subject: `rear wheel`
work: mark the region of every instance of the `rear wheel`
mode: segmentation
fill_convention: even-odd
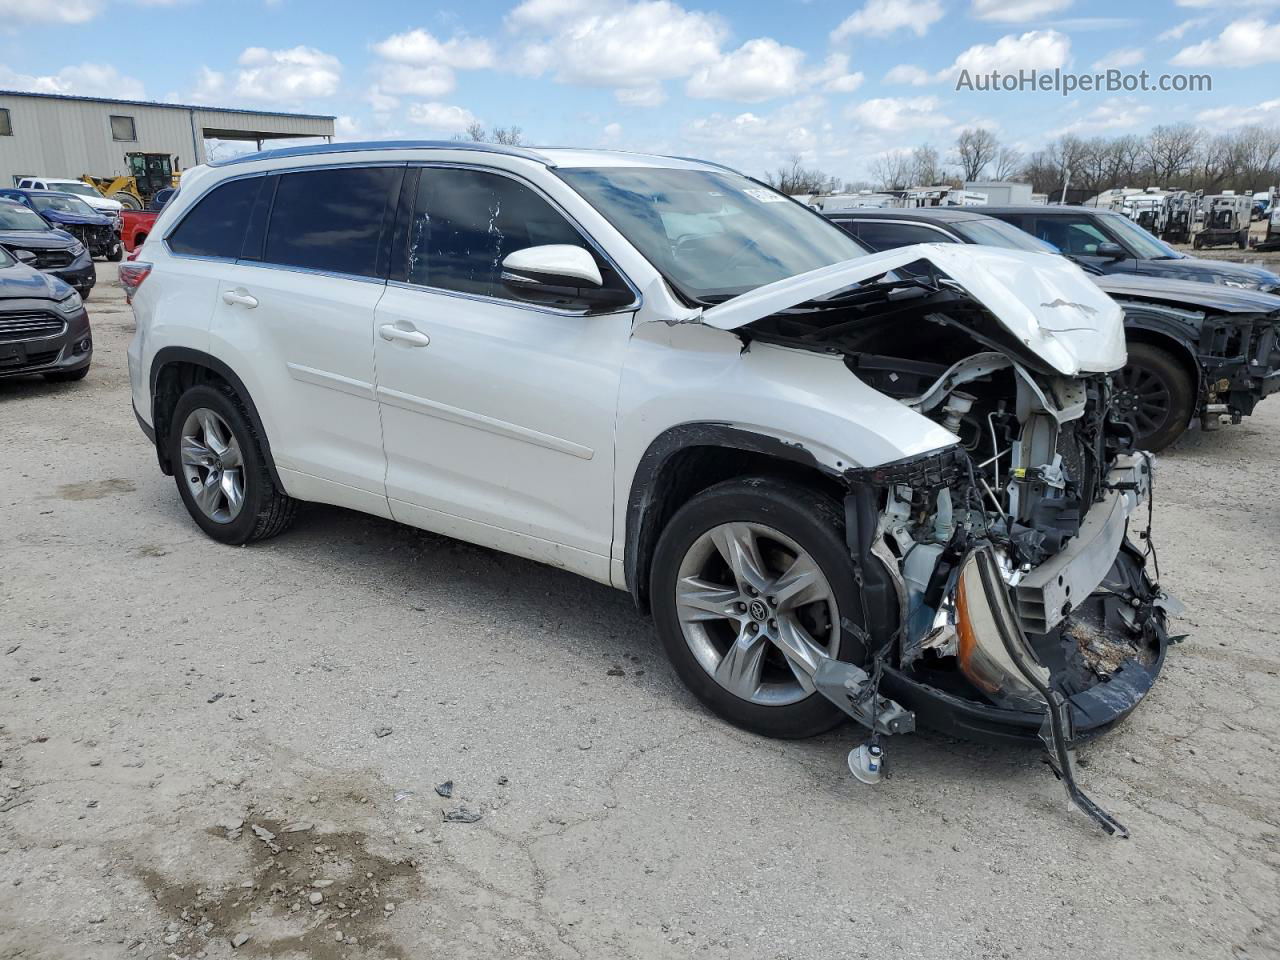
[[[1135,343],[1128,346],[1128,364],[1113,377],[1115,386],[1114,405],[1121,418],[1136,429],[1138,448],[1155,451],[1165,448],[1180,436],[1189,422],[1195,405],[1195,384],[1193,379],[1172,354],[1161,348],[1146,343]]]
[[[816,691],[809,676],[824,657],[861,662],[867,651],[841,623],[863,619],[838,504],[809,488],[771,478],[746,478],[721,483],[697,495],[677,512],[662,533],[652,562],[651,603],[660,639],[680,678],[708,708],[733,724],[767,736],[794,738],[811,736],[831,728],[843,718],[841,710]]]
[[[115,242],[109,249],[106,255],[106,259],[111,262],[120,262],[123,258],[124,254],[122,244]]]
[[[119,202],[125,207],[131,210],[142,210],[142,204],[140,200],[131,194],[126,192],[121,191],[111,195],[110,198]]]
[[[258,440],[237,394],[227,385],[200,384],[189,389],[179,398],[172,415],[167,439],[169,456],[180,496],[195,522],[212,538],[224,543],[238,545],[273,536],[287,528],[295,515],[297,502],[276,487],[261,451]]]

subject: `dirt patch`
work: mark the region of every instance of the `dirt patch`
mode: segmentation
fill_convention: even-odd
[[[53,498],[71,501],[79,501],[100,499],[134,491],[136,487],[132,481],[121,478],[108,478],[61,485],[56,490]]]
[[[178,957],[197,956],[214,940],[235,943],[241,935],[249,936],[237,953],[268,957],[303,957],[325,960],[366,956],[407,960],[407,955],[392,941],[388,923],[398,905],[420,894],[419,875],[410,859],[392,860],[367,850],[368,837],[357,831],[322,833],[309,823],[253,817],[208,828],[209,844],[247,844],[250,866],[239,882],[201,887],[194,883],[175,883],[149,868],[137,871],[167,921],[159,940]]]

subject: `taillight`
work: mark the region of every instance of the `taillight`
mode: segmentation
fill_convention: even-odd
[[[119,266],[119,280],[126,293],[126,301],[131,302],[133,296],[152,270],[152,263],[133,260],[121,262]]]

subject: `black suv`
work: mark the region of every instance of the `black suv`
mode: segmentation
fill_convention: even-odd
[[[79,295],[63,281],[33,269],[0,247],[0,378],[28,374],[39,374],[51,381],[70,381],[82,379],[88,372],[92,356],[92,341],[89,319]]]
[[[1177,251],[1122,214],[1105,209],[1071,206],[982,206],[982,213],[1006,222],[1053,246],[1059,251],[1106,273],[1124,273],[1216,284],[1271,293],[1280,293],[1280,275],[1262,268],[1229,262],[1191,257]]]
[[[57,277],[76,289],[83,299],[87,299],[96,281],[96,269],[89,252],[82,242],[70,234],[53,227],[40,215],[20,202],[0,197],[0,247],[31,266]],[[25,250],[31,257],[23,256]]]
[[[1103,272],[1087,259],[1068,254],[1124,309],[1129,362],[1114,378],[1117,386],[1116,404],[1136,430],[1140,447],[1159,451],[1179,436],[1193,417],[1210,429],[1224,413],[1236,420],[1251,414],[1258,400],[1280,389],[1280,297],[1266,293],[1155,276]],[[876,251],[929,242],[956,242],[1052,253],[1053,249],[1008,223],[985,215],[989,207],[906,209],[864,208],[825,212],[826,216]]]

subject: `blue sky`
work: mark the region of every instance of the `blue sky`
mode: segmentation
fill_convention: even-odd
[[[1280,0],[1149,0],[1125,4],[1085,0],[773,0],[767,4],[708,0],[481,0],[450,4],[276,0],[0,0],[0,87],[334,114],[343,138],[447,137],[475,119],[486,125],[520,125],[528,143],[604,146],[707,157],[759,174],[798,153],[806,164],[846,179],[862,178],[879,155],[929,141],[944,153],[964,126],[987,125],[1004,141],[1028,152],[1065,131],[1087,136],[1139,133],[1159,123],[1186,121],[1219,127],[1253,123],[1280,124]],[[1040,68],[1090,72],[1110,66],[1137,72],[1210,74],[1211,93],[957,92],[957,70]]]

